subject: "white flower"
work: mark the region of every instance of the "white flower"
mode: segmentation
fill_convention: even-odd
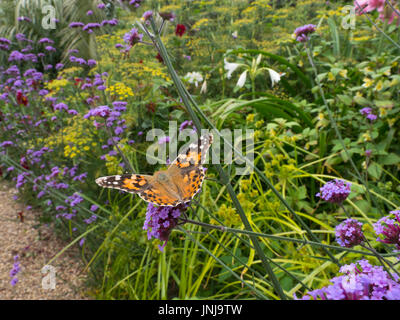
[[[245,71],[241,74],[237,83],[237,86],[240,88],[242,88],[244,85],[246,81],[247,74],[247,70]]]
[[[238,32],[236,31],[235,30],[232,34],[233,39],[237,39],[238,35]]]
[[[241,64],[235,63],[229,63],[225,57],[224,62],[224,69],[228,71],[227,76],[228,79],[230,79],[232,74],[240,65]]]
[[[200,92],[202,94],[207,92],[207,81],[205,80],[202,85]]]
[[[272,84],[272,88],[274,85],[274,84],[279,82],[281,78],[281,77],[285,75],[285,73],[280,74],[280,73],[277,72],[272,69],[268,68],[269,73],[271,78]]]
[[[185,79],[187,79],[189,83],[193,84],[194,83],[197,88],[198,84],[198,83],[203,81],[203,79],[202,75],[198,72],[190,72],[186,74]]]

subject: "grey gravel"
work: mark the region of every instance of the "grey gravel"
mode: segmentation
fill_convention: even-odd
[[[0,300],[8,299],[17,300],[45,300],[90,299],[86,285],[87,276],[83,271],[85,266],[80,258],[80,251],[77,245],[68,249],[51,264],[55,269],[55,289],[42,289],[42,279],[47,275],[41,273],[42,268],[46,265],[48,261],[64,248],[68,243],[57,238],[50,227],[43,225],[38,228],[33,227],[38,224],[39,212],[32,210],[27,211],[25,206],[13,200],[13,195],[17,194],[17,190],[3,181],[0,181]],[[21,270],[17,275],[18,281],[14,287],[10,283],[10,272],[13,267],[15,255],[19,256]],[[19,212],[23,212],[24,222],[20,220]]]

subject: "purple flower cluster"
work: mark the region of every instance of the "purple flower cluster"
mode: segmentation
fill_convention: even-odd
[[[166,245],[170,234],[173,228],[178,224],[178,220],[182,213],[186,209],[187,205],[179,205],[175,207],[166,206],[160,207],[155,206],[151,203],[149,203],[146,213],[146,217],[143,228],[145,230],[147,230],[148,240],[155,238],[165,242],[164,244],[158,248],[162,251]]]
[[[377,118],[377,116],[372,112],[372,108],[368,107],[366,107],[362,109],[361,108],[360,113],[365,116],[366,116],[367,119],[371,121],[371,122],[376,120]]]
[[[322,198],[322,199],[331,203],[340,204],[347,198],[351,191],[351,184],[352,183],[343,181],[343,180],[336,179],[327,183],[322,187],[320,188],[320,192],[316,194],[316,196]]]
[[[304,300],[400,300],[400,284],[397,274],[390,275],[384,270],[382,266],[373,266],[366,260],[359,260],[361,261],[340,267],[340,271],[343,275],[331,279],[331,285],[315,290],[306,293],[301,299]],[[298,299],[295,294],[294,297],[297,301]]]
[[[10,277],[12,278],[10,284],[13,286],[15,286],[18,281],[17,275],[20,271],[21,270],[20,266],[19,257],[17,254],[15,257],[14,255],[14,262],[13,267],[10,272]]]
[[[378,235],[377,241],[388,244],[394,244],[399,251],[400,249],[400,210],[395,210],[390,212],[390,215],[384,217],[379,220],[373,225],[375,233]]]
[[[305,42],[309,39],[308,35],[314,33],[316,29],[316,25],[311,24],[307,24],[307,25],[302,26],[295,29],[294,33],[298,42]]]
[[[362,243],[364,239],[364,235],[362,231],[362,223],[361,223],[354,219],[347,219],[336,227],[336,240],[340,246],[350,248],[354,246]]]
[[[142,41],[143,35],[144,34],[139,34],[137,29],[136,28],[132,28],[127,34],[126,32],[123,38],[126,44],[127,44],[125,47],[125,51],[129,51],[134,45]]]

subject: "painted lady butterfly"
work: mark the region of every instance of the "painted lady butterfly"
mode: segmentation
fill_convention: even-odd
[[[200,137],[199,142],[191,144],[186,151],[180,154],[170,165],[167,170],[161,170],[154,173],[154,175],[128,174],[101,177],[95,180],[98,185],[103,187],[117,189],[137,194],[145,201],[161,206],[176,206],[182,203],[188,202],[197,194],[200,189],[205,176],[204,171],[203,164],[208,150],[213,140],[212,134],[208,134]]]

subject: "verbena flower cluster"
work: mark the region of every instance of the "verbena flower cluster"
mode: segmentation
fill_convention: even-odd
[[[324,200],[331,203],[340,204],[345,200],[346,200],[351,191],[351,183],[338,179],[334,179],[334,180],[327,183],[322,187],[320,188],[320,192],[315,195],[319,197]]]
[[[389,215],[382,218],[376,222],[373,226],[374,230],[378,237],[377,241],[388,244],[394,244],[399,251],[400,249],[400,210],[391,211]]]
[[[20,271],[21,270],[20,266],[19,257],[17,254],[15,257],[14,255],[14,262],[12,270],[11,268],[10,275],[11,279],[10,284],[13,286],[15,286],[18,281],[18,279],[17,275]]]
[[[349,248],[362,243],[364,239],[364,235],[362,229],[362,223],[361,223],[354,219],[347,219],[336,227],[335,232],[336,230],[336,241],[343,247]]]
[[[304,300],[400,300],[400,286],[399,277],[394,273],[390,275],[385,271],[382,266],[373,266],[366,260],[361,260],[357,262],[340,267],[340,272],[344,274],[330,280],[332,284],[322,288],[308,292],[300,299]],[[294,299],[299,300],[295,294]]]
[[[315,32],[316,28],[316,25],[310,24],[309,24],[296,28],[294,32],[296,39],[296,41],[301,42],[305,42],[309,39],[309,35]]]
[[[186,208],[188,206],[182,204],[175,207],[165,206],[158,207],[149,202],[146,213],[146,217],[143,228],[145,230],[147,230],[148,240],[155,238],[165,242],[162,246],[158,247],[162,251],[165,247],[169,238],[172,229],[178,224],[178,220]]]

